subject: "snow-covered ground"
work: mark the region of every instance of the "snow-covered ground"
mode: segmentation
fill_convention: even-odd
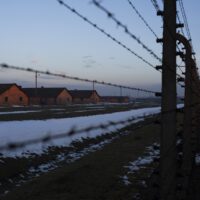
[[[94,108],[89,108],[89,110],[83,110],[73,111],[77,113],[84,112],[88,112],[93,111],[91,112],[96,111],[105,110],[105,108],[101,109],[103,108],[98,108],[92,109]]]
[[[24,141],[32,139],[40,138],[49,135],[54,135],[67,132],[73,127],[80,129],[85,128],[91,126],[97,125],[111,121],[118,121],[127,119],[131,117],[135,117],[136,118],[141,117],[143,118],[148,115],[155,114],[160,112],[160,107],[155,107],[151,108],[146,108],[108,114],[99,115],[83,117],[66,118],[60,119],[38,120],[11,121],[7,122],[0,122],[0,146],[4,145],[11,142],[17,142]],[[74,140],[80,139],[84,137],[95,137],[102,134],[106,132],[112,131],[123,127],[123,125],[118,125],[110,128],[106,130],[97,130],[85,133],[77,134],[73,135],[73,136],[55,140],[50,142],[47,144],[38,144],[30,145],[20,149],[16,149],[15,151],[11,151],[7,152],[6,151],[2,152],[4,156],[20,156],[24,152],[32,152],[40,154],[49,146],[55,146],[53,145],[61,146],[68,145]],[[138,120],[134,121],[137,122]]]
[[[13,114],[18,114],[31,113],[36,112],[40,112],[43,110],[31,110],[27,111],[14,111],[4,112],[0,112],[0,115],[5,115],[10,114],[8,115]]]
[[[0,115],[15,114],[22,114],[26,113],[41,112],[45,110],[40,109],[42,110],[34,110],[20,111],[10,111],[0,112]],[[48,109],[48,110],[53,111],[65,111],[65,109],[63,108],[56,108],[54,109],[53,107],[52,109]]]

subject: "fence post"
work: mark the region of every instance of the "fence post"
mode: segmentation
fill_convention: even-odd
[[[198,86],[197,91],[199,95],[197,97],[197,115],[196,124],[197,124],[196,128],[197,144],[197,149],[196,149],[199,154],[200,152],[200,132],[199,134],[200,128],[200,80],[198,74],[197,75],[197,82]]]
[[[183,44],[186,50],[185,59],[185,88],[184,109],[183,130],[183,138],[182,136],[183,142],[182,140],[183,148],[183,156],[182,161],[181,170],[183,174],[183,180],[181,181],[182,189],[182,198],[186,198],[186,194],[192,170],[193,162],[192,145],[191,140],[192,142],[193,123],[194,115],[194,107],[195,101],[194,103],[195,97],[194,99],[195,90],[193,82],[194,80],[193,70],[192,49],[189,41],[183,36],[179,34],[177,34],[177,40]]]
[[[164,0],[164,14],[163,18],[164,22],[163,39],[163,60],[162,83],[162,91],[161,114],[161,148],[160,147],[161,152],[160,157],[161,155],[160,167],[161,189],[160,193],[161,197],[161,200],[175,200],[175,188],[176,182],[175,178],[176,174],[176,0]]]
[[[191,59],[192,65],[192,71],[191,71],[193,82],[192,80],[192,85],[193,91],[194,91],[192,95],[193,95],[193,105],[194,103],[193,110],[193,129],[191,138],[192,148],[192,160],[194,164],[195,159],[195,155],[197,151],[198,140],[199,128],[199,120],[198,122],[199,115],[198,111],[199,107],[199,94],[200,96],[199,89],[199,79],[197,70],[196,65],[196,64],[193,59]]]
[[[196,117],[195,122],[196,126],[195,128],[196,144],[196,154],[197,152],[200,153],[200,132],[199,134],[200,128],[200,81],[199,76],[197,71],[197,67],[196,69],[196,86],[197,84],[196,91],[197,89],[196,101],[197,105],[196,106]],[[194,66],[196,66],[196,64],[194,60],[193,63],[194,61]]]

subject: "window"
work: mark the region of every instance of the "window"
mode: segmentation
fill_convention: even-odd
[[[8,102],[8,97],[5,97],[4,100],[6,102]]]
[[[19,97],[19,101],[22,102],[23,101],[23,97]]]

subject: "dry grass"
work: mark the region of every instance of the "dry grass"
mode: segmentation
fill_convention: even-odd
[[[145,126],[135,131],[130,131],[135,127],[128,127],[129,134],[122,135],[120,138],[107,145],[101,150],[92,153],[80,159],[73,163],[65,165],[34,180],[25,184],[21,187],[12,192],[2,199],[7,200],[21,200],[25,199],[34,200],[53,200],[58,199],[62,200],[66,199],[75,200],[104,200],[131,200],[136,193],[140,191],[140,187],[136,185],[125,186],[122,182],[120,176],[124,174],[126,169],[123,167],[131,161],[135,160],[145,152],[145,148],[151,145],[159,140],[159,126],[154,124]],[[136,180],[137,176],[135,176]]]

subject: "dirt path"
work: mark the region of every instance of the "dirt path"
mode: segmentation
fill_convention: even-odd
[[[65,199],[74,200],[113,200],[126,200],[133,199],[134,194],[139,190],[131,184],[127,186],[123,184],[121,177],[125,172],[126,170],[125,166],[131,161],[135,160],[145,152],[145,148],[158,141],[159,130],[157,125],[152,124],[139,129],[127,135],[122,136],[118,139],[114,140],[111,144],[106,145],[103,149],[90,154],[73,163],[48,173],[38,178],[37,178],[14,191],[8,194],[2,199],[7,200],[48,200],[67,200]]]

